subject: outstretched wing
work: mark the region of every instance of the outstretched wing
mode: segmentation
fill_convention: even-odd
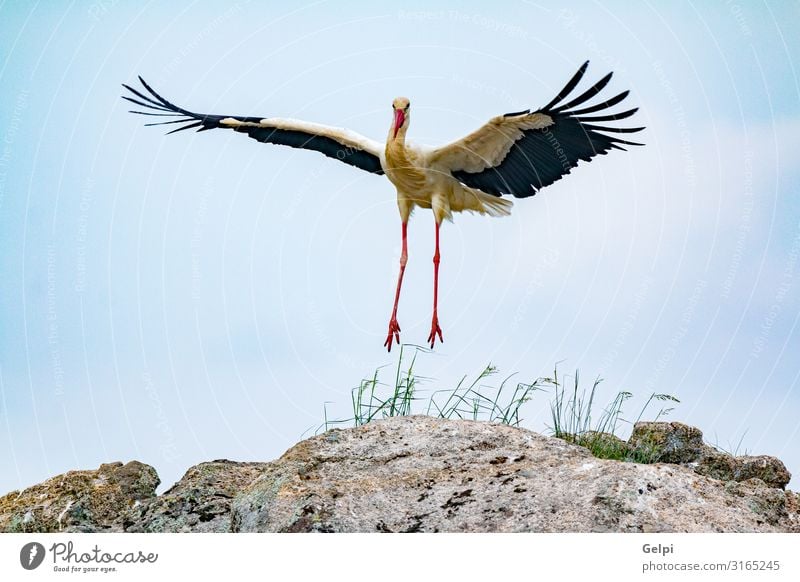
[[[122,85],[133,95],[122,98],[151,111],[130,111],[142,115],[175,118],[146,124],[146,126],[180,124],[169,133],[195,128],[200,131],[218,128],[225,128],[244,133],[261,142],[313,150],[371,173],[384,174],[380,161],[381,144],[350,130],[285,118],[270,118],[197,114],[181,108],[166,100],[153,90],[143,79],[138,77],[147,94],[124,84]]]
[[[637,108],[612,114],[607,111],[625,99],[630,91],[625,91],[603,102],[587,106],[583,105],[601,91],[611,79],[611,72],[578,96],[564,103],[583,77],[588,65],[587,60],[552,101],[544,107],[535,111],[527,110],[496,117],[474,132],[462,139],[432,151],[429,155],[429,164],[441,171],[448,172],[465,185],[497,196],[509,194],[519,197],[528,197],[569,173],[581,160],[590,161],[595,155],[607,153],[611,148],[624,149],[623,145],[641,145],[606,133],[630,133],[640,131],[644,127],[622,128],[596,124],[624,119],[633,115]],[[596,117],[588,115],[597,112],[604,112]]]

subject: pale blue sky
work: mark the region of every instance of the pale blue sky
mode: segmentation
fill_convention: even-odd
[[[392,4],[286,3],[90,3],[0,2],[0,492],[26,486],[59,472],[134,458],[153,464],[168,485],[194,463],[217,458],[268,460],[280,454],[320,421],[325,400],[333,417],[349,414],[350,389],[376,367],[395,361],[382,350],[399,257],[399,220],[390,183],[314,153],[269,146],[223,131],[169,136],[127,112],[120,85],[141,75],[168,98],[192,111],[294,117],[348,127],[381,141],[389,128],[392,97],[406,94],[414,103],[410,138],[437,145],[461,136],[497,114],[546,104],[586,58],[592,80],[614,69],[611,90],[631,89],[647,146],[597,159],[530,199],[517,201],[509,219],[458,216],[442,230],[440,317],[446,342],[417,363],[431,390],[451,386],[464,374],[476,374],[488,361],[527,380],[549,373],[559,360],[563,371],[579,367],[584,378],[604,377],[603,398],[624,389],[635,393],[631,414],[652,391],[669,392],[683,400],[671,418],[700,426],[711,440],[781,457],[795,474],[800,473],[800,359],[799,302],[800,191],[800,6],[795,2],[575,3],[439,3],[407,1]],[[404,342],[423,343],[430,325],[433,225],[429,212],[417,212],[410,225],[410,257],[399,314]],[[547,397],[530,402],[526,425],[541,431],[548,419]]]

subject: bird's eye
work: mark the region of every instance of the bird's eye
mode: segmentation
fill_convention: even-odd
[[[410,104],[409,104],[405,106],[404,109],[406,111],[408,111],[410,107]]]

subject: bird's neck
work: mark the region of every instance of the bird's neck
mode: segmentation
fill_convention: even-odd
[[[399,133],[395,139],[392,131],[390,133],[386,143],[385,154],[387,162],[391,165],[401,167],[408,166],[408,154],[405,139],[405,132]]]
[[[405,142],[407,127],[401,127],[395,137],[394,127],[390,127],[389,132],[387,137],[386,148],[403,149],[405,148]]]

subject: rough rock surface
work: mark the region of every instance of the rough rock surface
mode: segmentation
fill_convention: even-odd
[[[648,465],[594,459],[586,449],[522,429],[473,421],[449,421],[424,417],[400,417],[349,430],[335,430],[299,443],[275,462],[268,465],[259,478],[233,501],[233,531],[331,532],[378,531],[435,531],[654,532],[658,531],[699,532],[800,531],[800,517],[784,491],[768,486],[758,479],[727,483],[697,474],[687,467],[659,463]]]
[[[704,443],[702,433],[699,429],[677,422],[640,422],[635,424],[633,431],[628,441],[628,449],[634,458],[645,459],[649,462],[660,462],[684,464],[694,469],[697,473],[726,481],[744,481],[756,477],[771,487],[785,488],[792,476],[781,461],[774,457],[765,455],[755,456],[733,456],[718,450]]]
[[[679,463],[687,463],[697,460],[703,453],[706,446],[703,440],[702,432],[697,428],[677,422],[637,422],[628,441],[630,450],[638,453],[651,462]]]
[[[155,497],[155,490],[160,481],[154,468],[137,461],[132,461],[124,465],[118,462],[101,465],[97,470],[71,471],[24,490],[12,492],[0,498],[0,532],[98,532],[119,530],[114,524],[122,513],[144,501]]]
[[[252,483],[266,465],[265,463],[241,463],[224,460],[218,460],[197,465],[189,469],[182,479],[160,496],[130,509],[122,518],[121,528],[129,532],[231,532],[231,503],[236,494]]]
[[[208,462],[192,467],[178,483],[157,498],[154,493],[159,480],[152,467],[136,462],[107,464],[94,471],[75,471],[0,498],[0,531],[84,531],[177,532],[184,531],[377,532],[401,531],[684,532],[800,532],[800,498],[782,487],[790,478],[781,462],[771,457],[731,457],[703,444],[700,431],[677,423],[641,423],[626,447],[677,462],[646,464],[597,459],[585,448],[519,428],[487,423],[416,416],[382,420],[355,429],[333,430],[298,443],[277,460],[267,463]]]

